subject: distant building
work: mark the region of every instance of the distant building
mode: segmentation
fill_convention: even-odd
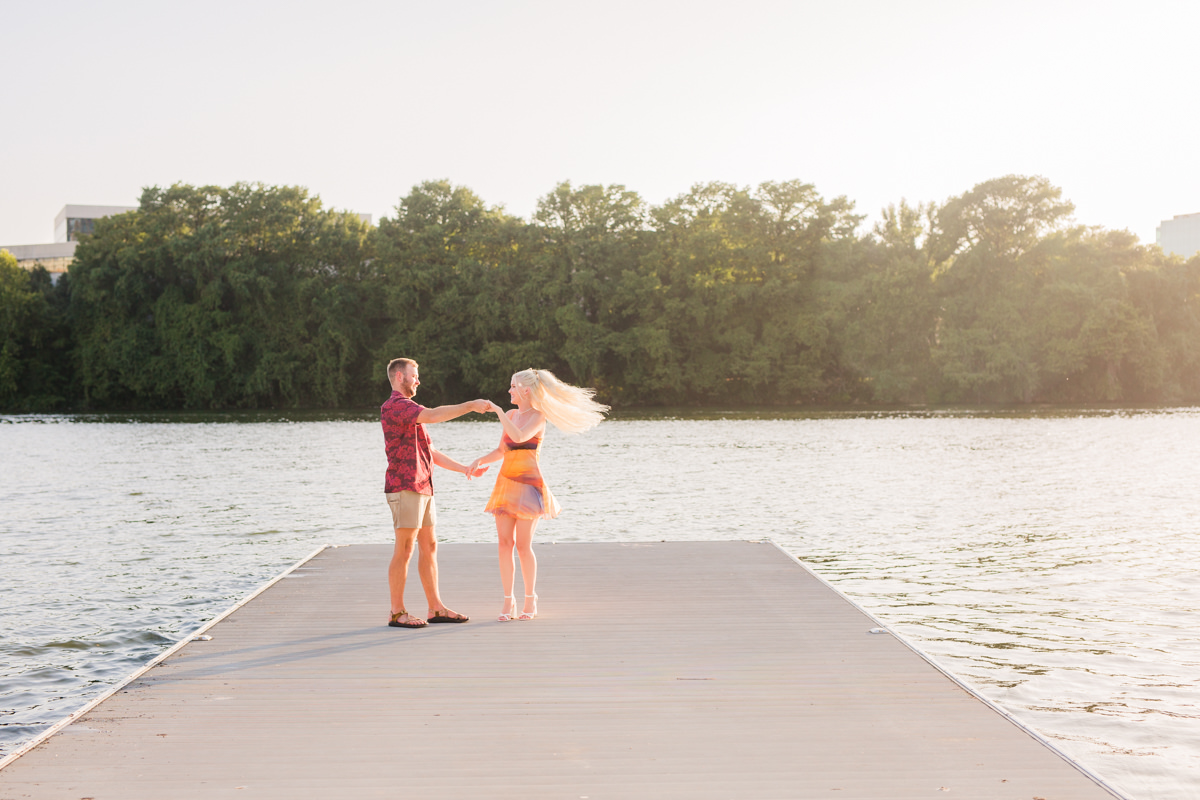
[[[62,273],[67,271],[74,258],[74,254],[81,235],[93,234],[96,220],[138,209],[133,206],[67,205],[55,216],[54,243],[23,245],[0,245],[0,249],[9,251],[17,260],[20,267],[30,269],[39,264],[51,273]],[[358,217],[369,226],[373,224],[372,215],[359,213]]]
[[[16,245],[7,245],[0,248],[9,251],[17,260],[19,266],[30,269],[39,264],[51,273],[62,273],[67,271],[72,261],[81,234],[93,234],[95,220],[137,209],[134,206],[65,205],[55,218],[54,242],[46,244]]]
[[[19,266],[30,269],[39,264],[52,273],[59,273],[66,272],[74,258],[74,253],[78,242],[73,241],[62,243],[0,246],[0,249],[9,251],[17,260]]]
[[[102,218],[134,210],[138,207],[121,206],[65,205],[55,218],[55,228],[54,239],[55,243],[77,242],[81,234],[89,235],[93,233],[95,221]]]
[[[1156,230],[1156,242],[1166,253],[1179,255],[1185,258],[1189,258],[1200,252],[1200,213],[1177,215],[1171,220],[1163,220]]]

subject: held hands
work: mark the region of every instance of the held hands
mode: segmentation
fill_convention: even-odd
[[[474,477],[478,477],[487,472],[489,466],[479,464],[480,459],[475,459],[466,469],[465,474],[468,480],[470,480]]]
[[[503,409],[491,401],[484,399],[477,399],[468,403],[470,412],[484,414],[489,413],[504,414]]]

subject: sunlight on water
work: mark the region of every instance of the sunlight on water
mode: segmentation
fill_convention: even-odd
[[[1200,410],[983,417],[964,414],[825,416],[795,419],[617,420],[577,438],[550,432],[542,459],[548,481],[565,510],[538,530],[542,540],[774,539],[965,681],[1134,799],[1200,797],[1200,642],[1200,582],[1194,575],[1200,539]],[[6,608],[0,633],[0,753],[10,751],[320,544],[390,541],[389,516],[381,495],[384,461],[379,423],[357,419],[231,422],[212,417],[135,420],[0,417],[2,578]],[[445,541],[493,541],[491,518],[480,511],[492,484],[438,471],[439,535]],[[494,448],[500,430],[494,423],[448,423],[430,427],[436,447],[463,461]],[[725,596],[731,615],[755,600]]]

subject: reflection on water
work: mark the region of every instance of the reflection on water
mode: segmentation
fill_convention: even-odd
[[[806,413],[787,419],[676,419],[618,419],[580,437],[548,435],[542,465],[566,512],[538,529],[542,538],[569,541],[773,538],[985,695],[1135,799],[1200,797],[1200,643],[1200,582],[1194,574],[1200,541],[1200,410],[945,412],[869,414]],[[370,416],[273,416],[164,415],[150,418],[3,418],[0,427],[3,580],[6,611],[0,624],[0,748],[10,749],[119,680],[179,637],[321,543],[386,542],[391,537],[381,491],[384,462],[378,423]],[[480,512],[491,482],[468,483],[442,472],[438,483],[441,538],[451,541],[492,541],[491,518]],[[430,428],[437,447],[462,460],[495,447],[495,423],[447,423]]]

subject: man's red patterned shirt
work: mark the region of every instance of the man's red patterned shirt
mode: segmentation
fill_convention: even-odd
[[[423,425],[415,421],[424,407],[394,390],[391,396],[381,407],[381,419],[384,435],[388,466],[385,481],[385,493],[409,491],[427,495],[434,495],[432,479],[432,451],[429,437]]]

